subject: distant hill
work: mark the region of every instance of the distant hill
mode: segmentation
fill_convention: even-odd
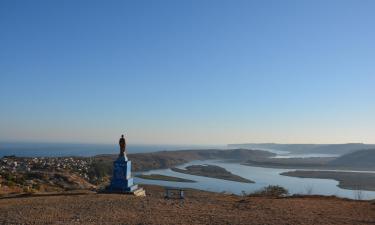
[[[347,154],[337,158],[329,162],[329,165],[333,166],[348,167],[358,168],[365,169],[363,168],[370,169],[375,169],[375,147],[374,149],[362,150]]]
[[[232,147],[239,148],[258,149],[262,150],[266,149],[270,149],[282,151],[288,151],[295,154],[317,153],[322,154],[336,154],[341,155],[367,149],[375,149],[375,144],[352,143],[342,144],[285,144],[269,143],[265,143],[255,144],[249,143],[247,144],[231,144],[227,146]]]
[[[208,149],[206,150],[190,150],[168,151],[164,151],[148,153],[137,153],[128,155],[129,159],[133,161],[133,169],[136,171],[143,171],[153,169],[161,169],[175,167],[175,166],[195,160],[202,160],[219,159],[235,161],[240,162],[244,162],[250,159],[254,160],[268,158],[276,155],[266,151],[254,150],[240,149],[226,150]],[[100,166],[108,168],[107,171],[111,171],[112,163],[117,157],[117,155],[99,155],[94,157],[95,160]]]

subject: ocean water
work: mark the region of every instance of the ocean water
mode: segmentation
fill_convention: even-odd
[[[23,157],[51,157],[74,156],[82,156],[87,157],[102,154],[116,154],[119,152],[119,148],[117,144],[77,144],[55,143],[18,143],[0,142],[0,157],[13,155]],[[144,145],[128,144],[127,149],[129,153],[142,153],[162,151],[184,150],[195,149],[236,149],[236,147],[229,147],[225,145]],[[298,157],[296,158],[315,157],[335,157],[340,155],[326,154],[293,154],[287,151],[283,151],[271,149],[255,148],[255,149],[267,151],[277,154],[276,158],[291,158]]]
[[[74,156],[83,156],[87,157],[102,154],[116,154],[120,151],[118,145],[114,144],[76,144],[54,143],[12,143],[0,142],[0,157],[13,155],[23,157],[51,157]],[[137,145],[127,144],[127,151],[130,153],[143,153],[161,151],[183,150],[190,149],[207,149],[211,148],[224,149],[227,147],[226,146],[214,145],[205,145],[207,146],[199,145]]]

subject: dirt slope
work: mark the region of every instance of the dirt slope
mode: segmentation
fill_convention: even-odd
[[[0,199],[0,224],[341,224],[375,224],[375,204],[368,201],[358,201],[346,200],[330,197],[309,197],[287,198],[282,199],[259,197],[250,197],[244,198],[236,196],[205,192],[193,190],[188,190],[186,200],[164,200],[163,195],[163,188],[154,186],[146,186],[148,197],[144,198],[138,198],[126,195],[104,194],[77,195]]]

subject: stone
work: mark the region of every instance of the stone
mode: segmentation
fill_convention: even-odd
[[[133,192],[133,196],[134,195],[138,197],[146,197],[146,193],[144,189],[143,188],[139,188]]]

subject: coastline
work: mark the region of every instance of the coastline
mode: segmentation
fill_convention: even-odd
[[[196,181],[173,176],[169,176],[158,174],[138,174],[134,176],[142,179],[153,180],[167,181],[176,182],[178,182],[192,183],[197,182]]]
[[[335,180],[339,182],[338,187],[345,189],[353,190],[375,191],[375,173],[348,172],[330,171],[322,171],[300,170],[291,171],[282,173],[280,175],[293,177],[306,178],[330,179]]]

